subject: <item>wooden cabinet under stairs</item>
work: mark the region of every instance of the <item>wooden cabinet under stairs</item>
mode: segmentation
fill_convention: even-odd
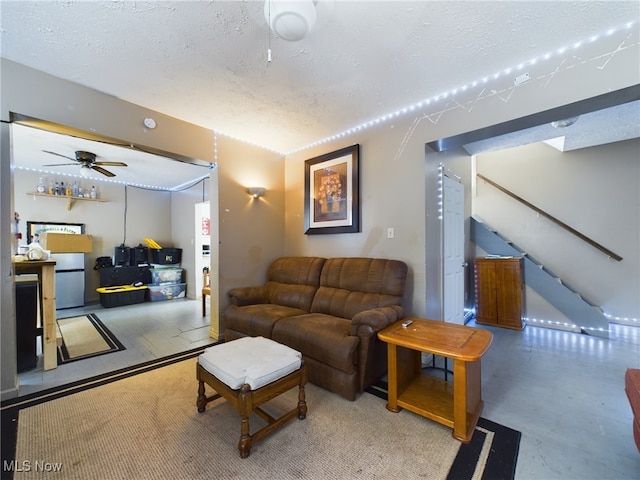
[[[523,258],[477,258],[474,263],[476,318],[476,323],[521,330],[523,329],[524,299]]]

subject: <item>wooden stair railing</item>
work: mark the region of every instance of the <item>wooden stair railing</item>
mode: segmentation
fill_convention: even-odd
[[[549,214],[543,210],[527,201],[505,188],[481,174],[477,174],[477,177],[483,180],[487,183],[493,186],[499,190],[517,200],[534,211],[555,223],[595,248],[606,254],[610,258],[620,262],[623,258],[622,257],[603,246],[563,222]]]

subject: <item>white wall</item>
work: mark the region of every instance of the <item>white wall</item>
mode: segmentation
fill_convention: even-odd
[[[620,317],[640,318],[640,140],[637,139],[563,153],[543,143],[530,145],[477,156],[477,172],[494,181],[600,244],[624,258],[617,262],[547,219],[479,179],[474,203],[475,213],[493,228],[497,230],[562,279],[566,284],[609,314]],[[527,303],[527,316],[535,318],[553,320],[543,303],[530,294]]]

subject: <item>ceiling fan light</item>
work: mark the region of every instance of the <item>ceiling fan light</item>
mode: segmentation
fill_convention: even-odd
[[[315,24],[317,16],[315,4],[313,0],[266,0],[264,9],[265,17],[273,32],[279,37],[288,41],[297,41],[302,39],[311,31]]]
[[[79,172],[81,176],[86,178],[91,176],[91,169],[90,167],[86,165],[82,165]]]

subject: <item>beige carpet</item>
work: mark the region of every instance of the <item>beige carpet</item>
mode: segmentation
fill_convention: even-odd
[[[21,410],[19,416],[16,451],[17,466],[26,461],[29,468],[15,472],[14,479],[35,478],[58,479],[277,479],[290,478],[355,479],[445,479],[461,443],[452,438],[450,429],[406,411],[393,413],[386,410],[384,400],[366,393],[353,403],[311,384],[307,386],[308,415],[305,420],[294,419],[281,429],[254,445],[248,458],[240,459],[237,448],[240,426],[236,410],[222,400],[210,403],[203,414],[196,411],[197,383],[195,379],[196,359],[191,359]],[[297,399],[295,390],[272,401],[270,405],[274,414],[290,409]],[[263,425],[257,417],[253,425]]]

